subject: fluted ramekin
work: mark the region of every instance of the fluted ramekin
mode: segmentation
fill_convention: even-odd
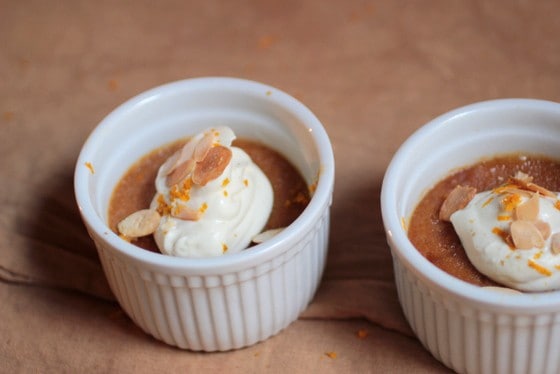
[[[422,127],[403,143],[392,159],[384,177],[381,196],[382,215],[388,241],[392,253],[399,300],[407,320],[423,345],[442,363],[460,373],[560,373],[560,356],[558,352],[560,341],[560,291],[537,293],[514,294],[498,293],[466,283],[437,268],[419,253],[407,237],[406,224],[413,210],[425,192],[453,170],[499,154],[518,152],[546,155],[560,160],[560,104],[546,101],[526,99],[504,99],[483,102],[456,109],[437,118]]]
[[[321,123],[307,107],[286,93],[264,84],[235,78],[210,77],[183,80],[156,87],[131,99],[114,110],[95,128],[85,143],[77,161],[75,173],[75,190],[77,202],[84,222],[97,248],[106,277],[120,305],[136,324],[149,334],[171,345],[191,350],[222,351],[245,347],[268,338],[292,323],[310,302],[320,282],[327,254],[330,210],[334,180],[334,162],[331,144]],[[119,238],[107,227],[107,213],[110,196],[119,178],[142,155],[171,141],[192,135],[204,129],[227,124],[240,137],[259,141],[279,151],[296,166],[310,185],[316,183],[316,188],[309,204],[300,216],[277,236],[240,253],[213,258],[193,259],[172,257],[143,250]]]

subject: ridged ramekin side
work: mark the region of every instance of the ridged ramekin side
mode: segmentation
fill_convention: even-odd
[[[302,236],[301,240],[277,256],[237,272],[205,276],[181,275],[165,275],[144,267],[139,262],[125,261],[114,251],[102,245],[98,246],[100,258],[109,283],[116,297],[127,314],[147,333],[164,342],[181,348],[199,351],[223,351],[245,347],[266,339],[282,330],[295,320],[306,307],[317,289],[326,261],[329,227],[329,214],[327,209],[315,226]]]
[[[472,302],[467,302],[434,289],[425,284],[394,255],[393,261],[398,297],[407,320],[420,341],[433,356],[447,366],[459,373],[560,373],[560,356],[557,351],[560,344],[560,312],[518,314],[493,311],[483,305],[473,306]]]

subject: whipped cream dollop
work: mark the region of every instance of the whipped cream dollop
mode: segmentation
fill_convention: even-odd
[[[560,288],[560,206],[557,195],[531,183],[518,180],[490,191],[476,193],[465,207],[454,212],[450,217],[451,222],[461,241],[470,261],[479,271],[500,284],[522,291],[546,291]]]
[[[253,237],[261,232],[269,217],[273,203],[273,190],[268,178],[242,149],[230,145],[236,136],[229,127],[218,127],[193,136],[182,148],[173,155],[160,167],[155,181],[156,192],[150,207],[161,215],[159,225],[153,234],[161,253],[183,257],[209,257],[238,252],[249,246]]]

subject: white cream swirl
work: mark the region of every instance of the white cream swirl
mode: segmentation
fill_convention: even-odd
[[[221,127],[196,135],[182,148],[182,155],[176,154],[160,167],[155,183],[157,191],[150,208],[164,211],[159,226],[154,234],[155,240],[161,252],[170,255],[184,257],[209,257],[238,252],[248,247],[253,237],[261,232],[267,221],[273,206],[273,190],[268,178],[242,149],[230,146],[235,136],[229,127]],[[176,163],[179,156],[184,161],[195,154],[197,144],[202,144],[209,134],[214,134],[213,145],[217,144],[231,149],[231,159],[221,174],[203,185],[194,184],[189,176],[180,182],[170,187],[168,182],[170,165]],[[194,213],[194,217],[180,218],[171,212],[186,212]]]
[[[514,213],[509,205],[504,203],[504,195],[493,190],[479,193],[471,200],[465,208],[457,211],[451,215],[451,222],[461,241],[470,261],[479,271],[500,284],[522,291],[546,291],[560,288],[560,255],[555,253],[551,243],[555,233],[560,233],[560,212],[556,198],[538,195],[538,214],[534,222],[540,221],[548,225],[550,232],[544,239],[543,246],[524,249],[515,248],[508,242]],[[528,196],[519,195],[517,204],[521,205],[529,200]]]

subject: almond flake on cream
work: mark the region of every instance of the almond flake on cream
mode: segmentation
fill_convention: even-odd
[[[272,210],[273,200],[273,190],[268,178],[243,150],[231,145],[236,136],[229,127],[217,127],[194,136],[160,167],[155,181],[156,193],[151,204],[151,209],[157,210],[162,216],[160,223],[154,234],[155,241],[162,253],[182,257],[209,257],[238,252],[249,246],[253,237],[262,231]]]
[[[533,183],[531,178],[525,174],[519,173],[504,185],[489,191],[477,193],[467,205],[451,214],[450,220],[461,241],[471,263],[482,273],[502,285],[523,291],[546,291],[560,289],[560,217],[560,213],[557,194]]]

